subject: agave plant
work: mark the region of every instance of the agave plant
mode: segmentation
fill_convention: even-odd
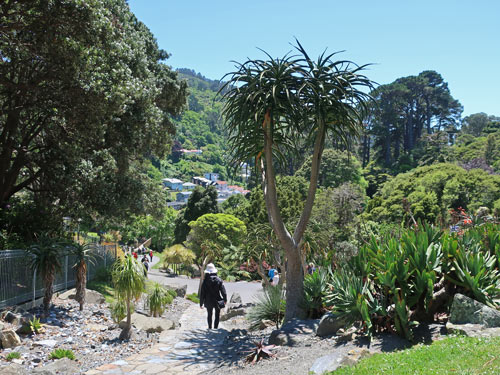
[[[262,340],[259,342],[254,342],[255,346],[255,348],[251,350],[250,349],[250,354],[246,357],[246,361],[250,363],[255,363],[262,359],[269,358],[275,356],[275,354],[271,352],[271,349],[275,348],[275,345],[264,345],[264,339],[260,339]]]
[[[41,236],[37,242],[28,248],[29,253],[33,256],[30,263],[31,269],[40,273],[42,277],[44,288],[44,294],[43,303],[44,313],[47,314],[51,303],[53,292],[53,285],[56,275],[61,269],[61,251],[62,247],[60,242],[45,236]]]
[[[305,311],[307,311],[310,318],[316,318],[321,316],[324,311],[324,306],[323,301],[328,291],[329,273],[329,269],[325,268],[321,268],[312,274],[305,277],[304,282],[304,297],[303,302]]]

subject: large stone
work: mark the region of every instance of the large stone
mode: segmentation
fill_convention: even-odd
[[[299,334],[295,334],[284,332],[280,330],[273,330],[268,340],[268,345],[285,346],[298,346],[301,341],[303,337]]]
[[[102,304],[106,301],[103,295],[97,291],[86,289],[85,292],[85,303],[92,304]],[[59,295],[58,298],[63,300],[70,299],[76,299],[76,290],[77,289],[73,288]]]
[[[13,311],[9,311],[5,314],[4,319],[5,321],[12,324],[12,325],[16,325],[20,324],[21,318],[21,316],[12,312]]]
[[[33,342],[33,346],[39,346],[52,349],[53,348],[58,345],[58,342],[55,340],[49,339],[45,339],[47,340],[42,340]]]
[[[176,293],[178,298],[179,297],[184,298],[186,294],[187,290],[187,285],[167,285],[165,286],[167,289],[174,290]]]
[[[446,329],[449,334],[458,334],[467,336],[472,337],[500,337],[500,327],[496,327],[490,328],[484,326],[480,324],[455,324],[448,322],[446,324]]]
[[[268,341],[269,345],[290,346],[298,346],[306,339],[308,335],[314,334],[318,325],[318,320],[308,320],[292,319],[284,324],[281,328],[272,332],[270,336]]]
[[[500,312],[468,297],[457,293],[454,297],[450,312],[449,322],[453,324],[477,324],[482,325],[487,328],[496,327],[500,327]]]
[[[150,317],[137,313],[133,313],[131,317],[131,321],[133,326],[138,329],[145,331],[149,333],[157,332],[161,332],[175,328],[175,324],[170,320],[162,318]],[[126,318],[119,323],[120,329],[124,327],[126,323]]]
[[[63,358],[55,361],[52,363],[43,367],[37,368],[31,371],[32,374],[43,375],[72,375],[81,373],[77,362],[71,360],[67,358]]]
[[[9,329],[7,330],[0,331],[0,340],[1,344],[4,349],[16,347],[20,345],[21,345],[21,341],[19,337],[14,331],[14,330]]]
[[[227,308],[224,313],[222,313],[220,317],[220,321],[225,321],[237,316],[243,316],[246,314],[245,309],[241,308]]]
[[[357,348],[349,351],[348,352],[336,351],[331,354],[324,356],[319,358],[315,361],[310,369],[309,373],[316,374],[322,374],[326,372],[330,372],[334,371],[340,367],[345,366],[352,366],[356,364],[360,360],[369,356],[373,354],[369,350],[361,348]]]
[[[18,364],[13,363],[5,367],[0,367],[0,375],[28,375],[28,371],[22,366]]]
[[[234,293],[233,293],[231,297],[229,302],[235,304],[242,304],[242,300],[240,294],[236,292]]]
[[[321,319],[318,326],[316,333],[317,335],[322,337],[326,336],[335,335],[340,328],[344,328],[347,323],[345,319],[341,318],[336,315],[331,313],[326,313]]]

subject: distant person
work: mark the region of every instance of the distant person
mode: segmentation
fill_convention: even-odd
[[[315,272],[316,268],[312,262],[308,264],[307,269],[307,273],[311,275]]]
[[[275,273],[278,273],[277,269],[273,268],[271,268],[271,270],[270,268],[268,272],[269,282],[271,283],[273,282],[273,278]]]
[[[141,260],[142,263],[144,267],[145,271],[145,275],[147,276],[147,273],[149,269],[149,262],[146,254],[144,254],[142,259]]]
[[[137,252],[133,251],[135,252],[132,252],[133,257],[136,259],[138,259],[138,255]]]
[[[217,329],[219,324],[220,309],[224,307],[227,302],[227,294],[223,282],[217,275],[217,270],[214,265],[211,263],[207,265],[205,272],[205,278],[201,287],[200,300],[200,308],[206,307],[208,316],[207,315],[208,327],[211,330],[212,324],[213,311],[215,308],[215,319],[212,326]]]
[[[153,252],[151,249],[149,252],[151,263],[153,260]]]
[[[277,286],[279,283],[279,273],[277,272],[275,272],[272,279],[271,284],[273,286]]]

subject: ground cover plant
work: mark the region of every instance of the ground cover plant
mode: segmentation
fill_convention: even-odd
[[[250,322],[250,329],[258,329],[263,320],[273,321],[278,329],[285,315],[285,294],[281,286],[268,286],[263,293],[257,296],[257,300],[255,306],[252,307],[248,313],[247,318]]]
[[[8,361],[12,361],[14,359],[20,359],[21,357],[20,353],[18,352],[12,351],[14,352],[10,352],[6,357],[7,362]]]
[[[430,345],[418,345],[406,350],[396,352],[377,354],[369,358],[360,361],[356,366],[338,369],[329,375],[371,375],[375,374],[400,375],[459,374],[464,375],[475,374],[494,375],[500,373],[500,338],[475,338],[458,336],[434,342]]]
[[[500,225],[490,223],[467,229],[458,233],[450,233],[429,225],[421,224],[414,228],[403,231],[400,238],[388,237],[377,239],[373,237],[371,241],[360,248],[358,253],[347,264],[334,272],[329,290],[324,300],[334,313],[345,319],[348,325],[362,320],[364,329],[370,335],[376,331],[394,331],[412,341],[411,326],[421,322],[433,321],[436,313],[447,312],[455,293],[461,293],[493,307],[497,307],[495,300],[500,296],[500,277],[497,257],[500,253],[499,229]]]
[[[67,358],[71,360],[75,360],[75,357],[73,351],[69,349],[65,349],[59,348],[60,349],[56,349],[50,354],[49,359],[56,359]]]

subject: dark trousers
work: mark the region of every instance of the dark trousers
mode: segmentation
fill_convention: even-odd
[[[208,328],[210,329],[212,328],[212,324],[213,310],[215,310],[215,315],[214,328],[217,329],[219,324],[220,310],[218,307],[212,306],[208,306],[210,307],[206,307],[208,315],[207,319],[208,323]]]

